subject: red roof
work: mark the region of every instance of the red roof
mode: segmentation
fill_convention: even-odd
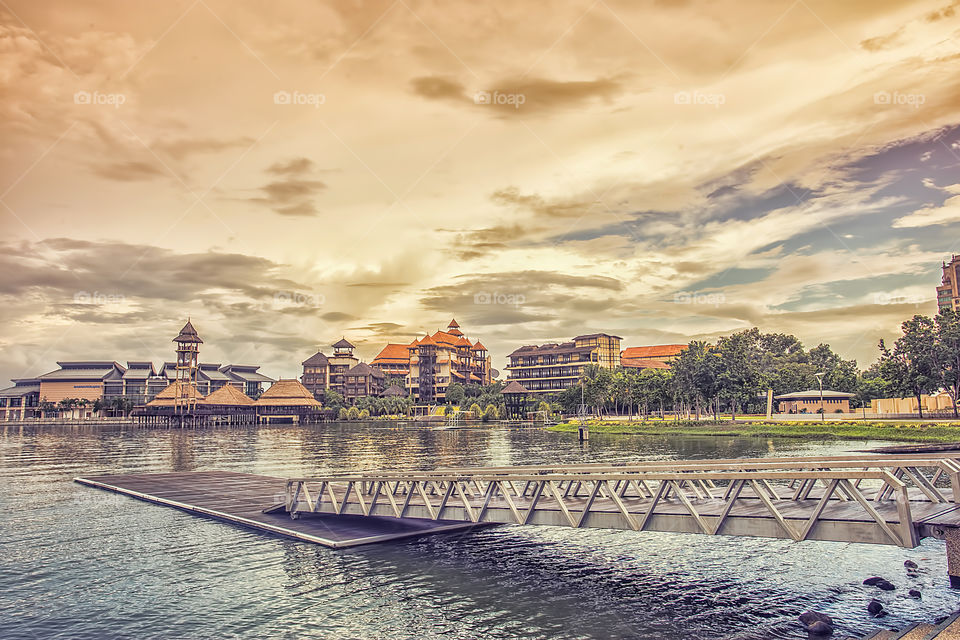
[[[473,350],[478,351],[485,351],[487,350],[485,346],[478,340],[473,346]]]
[[[470,347],[472,346],[469,340],[463,336],[461,335],[456,342],[455,345],[459,347],[459,346],[463,346]]]
[[[638,368],[643,369],[647,368],[652,369],[667,369],[671,368],[669,362],[661,359],[651,358],[621,358],[621,366],[628,368]]]
[[[436,341],[435,340],[431,338],[432,337],[428,335],[419,341],[420,346],[421,345],[436,345]]]
[[[659,345],[635,347],[630,347],[621,351],[621,358],[666,358],[679,356],[682,351],[686,349],[688,345],[684,344],[670,344],[666,345]]]
[[[448,328],[459,328],[460,325],[457,323],[455,319],[452,319],[448,326]]]
[[[373,359],[372,364],[388,360],[397,360],[407,362],[409,357],[408,345],[402,344],[391,344],[386,345],[377,356]]]

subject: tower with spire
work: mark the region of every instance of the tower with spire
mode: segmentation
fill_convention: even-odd
[[[176,353],[176,375],[175,379],[177,388],[175,407],[176,412],[180,414],[189,414],[195,410],[198,402],[197,379],[199,345],[203,343],[188,317],[187,322],[173,341],[177,344]]]

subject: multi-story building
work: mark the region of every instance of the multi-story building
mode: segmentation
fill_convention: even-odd
[[[949,263],[945,262],[942,263],[942,284],[937,287],[937,297],[938,311],[942,311],[946,309],[960,310],[960,256],[953,254]]]
[[[355,405],[357,398],[370,396],[379,397],[384,393],[385,374],[379,369],[365,363],[361,362],[346,371],[344,375],[344,390],[343,394],[345,401]]]
[[[455,319],[449,323],[446,331],[438,331],[419,340],[415,339],[407,348],[409,355],[409,372],[407,376],[407,386],[410,396],[419,403],[431,403],[445,400],[446,388],[452,383],[487,385],[491,382],[491,361],[487,349],[479,340],[473,343],[461,331]]]
[[[0,421],[18,420],[41,417],[40,398],[40,380],[35,378],[29,379],[13,379],[14,386],[0,391]]]
[[[376,357],[372,360],[370,365],[380,369],[384,374],[392,376],[405,377],[409,374],[410,356],[409,345],[405,344],[396,344],[392,343],[386,345]]]
[[[315,399],[322,399],[329,383],[329,360],[327,356],[320,351],[302,362],[303,372],[301,378],[301,382],[313,395]]]
[[[669,369],[671,362],[677,358],[688,345],[684,344],[668,344],[625,348],[620,354],[620,365],[625,368],[648,369]]]
[[[517,381],[531,394],[557,393],[578,383],[586,366],[593,365],[608,369],[614,369],[620,366],[620,347],[621,337],[603,333],[595,333],[576,337],[570,342],[523,346],[509,354],[508,381]]]
[[[303,372],[300,382],[318,399],[322,399],[325,390],[330,389],[344,396],[345,388],[345,375],[347,371],[359,363],[359,359],[355,357],[353,353],[355,346],[344,338],[331,345],[335,351],[331,357],[319,351],[308,359],[302,362]]]
[[[158,371],[150,361],[127,361],[126,367],[115,361],[57,361],[58,369],[31,379],[14,380],[15,386],[0,391],[0,420],[39,417],[39,408],[44,403],[58,404],[61,400],[75,399],[88,401],[82,409],[74,410],[74,416],[79,411],[81,417],[93,417],[92,401],[101,400],[107,403],[117,398],[125,397],[137,404],[145,404],[153,399],[177,379],[177,362],[164,362]],[[273,379],[260,373],[257,365],[224,365],[200,362],[193,373],[193,383],[199,395],[205,396],[227,385],[232,385],[254,399],[261,393],[265,384],[273,384]],[[177,338],[199,339],[189,321]],[[22,411],[21,407],[38,407],[36,411]],[[17,411],[7,410],[16,407]]]

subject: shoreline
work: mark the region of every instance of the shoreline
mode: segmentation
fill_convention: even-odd
[[[587,425],[591,434],[662,436],[697,436],[774,437],[808,439],[861,440],[883,440],[901,442],[932,443],[960,443],[960,423],[925,422],[842,422],[838,421],[818,422],[785,422],[753,420],[737,423],[708,421],[694,422],[630,422],[588,421]],[[545,430],[561,433],[578,433],[579,423],[567,422],[550,427]]]

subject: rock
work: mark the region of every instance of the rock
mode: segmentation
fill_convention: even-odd
[[[911,560],[907,560],[903,563],[906,568],[910,568],[914,569],[918,567],[917,563]]]
[[[832,619],[829,615],[813,611],[807,611],[799,616],[799,620],[805,625],[809,627],[816,622],[822,622],[830,626],[834,625]]]
[[[872,615],[876,616],[883,610],[883,606],[880,602],[873,598],[867,605],[867,611]]]
[[[914,598],[918,598],[918,599],[922,597],[922,593],[918,590],[914,589],[910,589],[909,592],[908,592],[910,596]]]
[[[886,580],[882,580],[881,582],[876,583],[876,587],[882,590],[887,591],[891,591],[896,589],[895,585]]]
[[[914,578],[920,577],[919,576],[919,572],[915,570],[908,569],[906,573],[907,577]]]
[[[881,582],[887,582],[884,578],[877,576],[876,576],[865,579],[863,582],[864,585],[870,586],[874,586]]]
[[[817,620],[807,627],[808,632],[811,636],[824,637],[832,635],[833,631],[833,627],[825,622]]]

